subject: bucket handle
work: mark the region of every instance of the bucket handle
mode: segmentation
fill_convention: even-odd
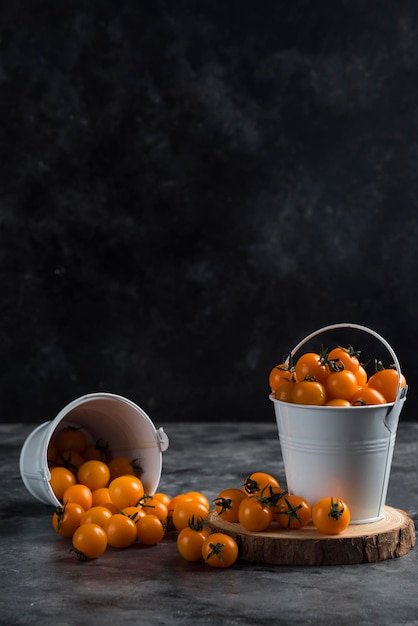
[[[160,449],[160,451],[163,452],[167,450],[169,445],[169,442],[168,437],[165,432],[163,428],[164,427],[161,427],[156,430],[158,442]]]
[[[388,342],[379,334],[375,331],[365,326],[353,323],[339,323],[323,327],[309,334],[296,345],[291,352],[292,357],[303,345],[320,334],[329,331],[341,328],[349,328],[362,331],[371,335],[377,339],[383,344],[390,354],[398,374],[398,379],[395,403],[389,410],[385,418],[385,424],[391,433],[396,431],[399,412],[398,408],[400,403],[406,395],[407,391],[407,386],[401,388],[401,370],[399,361],[395,352]],[[393,419],[390,418],[393,414]]]

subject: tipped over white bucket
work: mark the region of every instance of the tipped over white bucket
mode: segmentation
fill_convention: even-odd
[[[350,407],[298,405],[277,400],[270,394],[274,407],[286,476],[288,491],[306,498],[312,506],[323,497],[331,496],[343,499],[350,509],[352,524],[370,523],[383,518],[399,416],[405,400],[406,390],[400,387],[400,366],[396,355],[388,343],[377,333],[363,326],[352,324],[337,324],[323,328],[308,336],[293,349],[292,356],[307,342],[318,334],[331,330],[348,327],[369,333],[383,343],[390,353],[398,372],[398,388],[395,402],[386,404]]]
[[[41,424],[29,435],[23,445],[20,456],[20,473],[25,487],[39,501],[57,506],[60,504],[49,485],[50,475],[47,457],[48,448],[55,432],[66,426],[78,426],[83,428],[93,443],[98,440],[108,441],[111,457],[126,456],[132,459],[137,459],[143,471],[141,478],[146,493],[153,494],[156,490],[160,480],[162,468],[162,452],[166,450],[169,444],[167,436],[162,428],[156,429],[148,415],[138,406],[131,401],[121,396],[108,393],[93,393],[81,397],[71,402],[51,421]]]

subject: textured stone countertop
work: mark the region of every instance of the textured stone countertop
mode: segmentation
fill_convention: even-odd
[[[226,570],[215,570],[201,563],[188,563],[177,555],[174,531],[168,533],[160,545],[144,549],[141,545],[125,550],[108,549],[99,560],[79,563],[69,548],[69,543],[55,535],[49,522],[54,507],[38,502],[28,493],[19,475],[19,453],[25,438],[34,429],[33,425],[3,424],[0,428],[1,437],[0,572],[0,624],[11,626],[27,624],[60,625],[108,624],[199,625],[223,623],[233,625],[282,624],[418,624],[418,553],[415,547],[403,557],[375,563],[316,567],[278,566],[240,562]],[[167,423],[164,427],[171,444],[163,456],[163,470],[159,489],[173,495],[181,491],[201,490],[212,500],[222,488],[239,483],[251,471],[261,469],[285,477],[275,423]],[[406,511],[416,524],[418,503],[417,456],[418,423],[401,422],[398,431],[386,504]]]

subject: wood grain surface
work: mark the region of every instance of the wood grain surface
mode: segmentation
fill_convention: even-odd
[[[212,531],[223,532],[234,537],[238,541],[240,558],[247,561],[283,565],[332,565],[370,563],[403,556],[411,550],[415,543],[415,528],[413,520],[402,510],[386,506],[384,518],[376,522],[365,524],[351,525],[339,535],[327,535],[320,533],[311,523],[302,530],[285,530],[274,524],[267,531],[255,533],[246,530],[239,524],[224,521],[212,510],[205,522]]]

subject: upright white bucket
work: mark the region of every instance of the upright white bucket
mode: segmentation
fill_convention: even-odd
[[[131,401],[121,396],[108,393],[92,393],[76,399],[63,408],[53,420],[40,425],[29,435],[23,445],[20,456],[20,473],[27,490],[39,501],[56,506],[60,504],[49,485],[50,475],[47,458],[48,447],[55,432],[66,426],[78,426],[83,428],[93,444],[98,439],[108,441],[109,451],[112,457],[127,456],[132,459],[137,459],[143,471],[141,478],[146,493],[153,494],[157,488],[160,480],[162,468],[162,452],[166,450],[169,444],[167,436],[162,428],[156,429],[148,415],[138,406]]]
[[[386,404],[350,407],[328,406],[311,406],[294,404],[277,400],[270,394],[274,407],[285,470],[288,491],[306,498],[312,506],[321,498],[329,496],[339,497],[345,501],[350,509],[352,524],[370,523],[383,518],[399,416],[406,396],[406,387],[401,389],[400,364],[391,346],[377,332],[356,324],[335,324],[318,330],[306,337],[291,352],[292,357],[307,341],[326,331],[343,328],[352,328],[369,333],[381,342],[389,352],[398,371],[398,388],[395,402]]]

